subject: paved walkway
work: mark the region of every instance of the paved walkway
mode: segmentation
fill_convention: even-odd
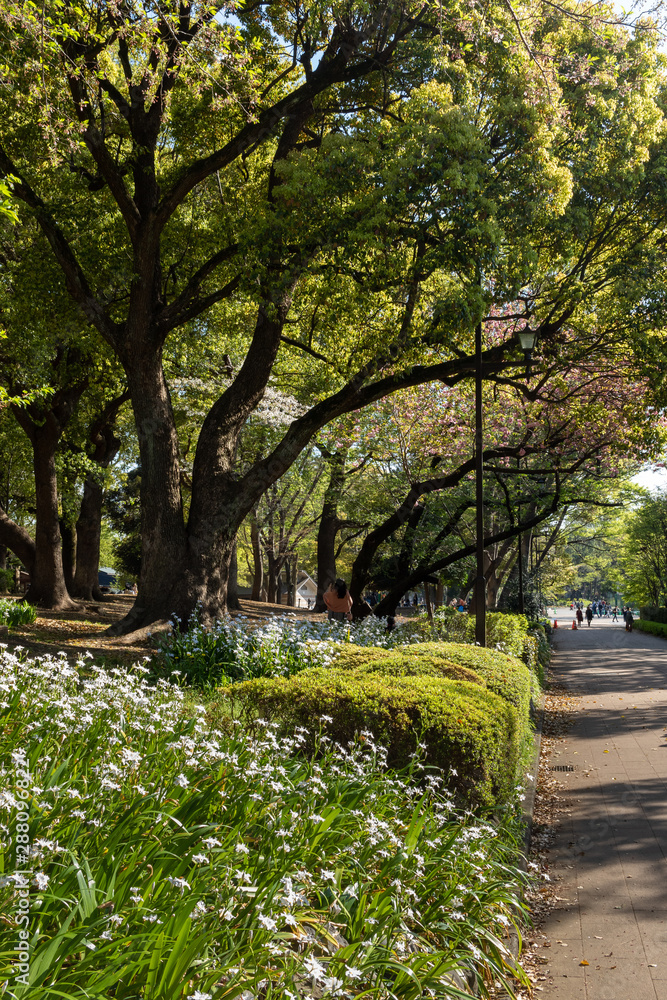
[[[563,876],[557,887],[561,902],[544,927],[552,946],[543,950],[551,980],[543,983],[541,996],[562,1000],[667,1000],[667,705],[667,640],[635,632],[626,634],[623,624],[595,618],[592,626],[571,632],[572,613],[558,608],[559,627],[553,664],[556,676],[582,698],[574,726],[550,764],[574,768],[560,775],[569,791],[569,808],[549,854],[552,876]]]

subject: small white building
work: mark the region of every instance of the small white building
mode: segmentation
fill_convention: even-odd
[[[297,573],[295,606],[298,608],[313,608],[317,595],[317,585],[305,571],[302,570]]]

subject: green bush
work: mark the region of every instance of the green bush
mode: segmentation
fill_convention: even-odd
[[[645,621],[663,624],[667,624],[667,607],[653,606],[644,606],[640,607],[640,620]]]
[[[542,683],[550,660],[551,652],[545,628],[542,623],[529,621],[525,615],[494,612],[486,614],[487,648],[497,650],[522,660]],[[434,639],[469,645],[475,645],[475,617],[447,607],[438,609],[432,626],[425,615],[415,620],[412,629],[425,642]]]
[[[37,617],[37,613],[35,607],[26,603],[9,600],[0,600],[0,625],[7,625],[11,628],[21,625],[34,623]]]
[[[484,685],[491,691],[508,701],[517,709],[522,738],[527,740],[530,734],[530,718],[533,689],[536,685],[528,667],[519,660],[496,650],[458,643],[433,642],[414,644],[392,650],[370,650],[350,645],[339,653],[334,663],[335,667],[369,673],[377,672],[387,675],[432,675]]]
[[[356,739],[369,740],[371,736],[386,748],[389,767],[404,768],[422,744],[424,762],[450,772],[452,786],[463,803],[486,810],[509,800],[514,788],[523,748],[522,729],[516,708],[500,696],[473,683],[426,676],[382,676],[375,673],[333,668],[310,669],[290,678],[259,678],[234,687],[235,704],[240,704],[247,723],[258,717],[277,723],[284,734],[299,726],[305,727],[304,748],[309,753],[315,749],[314,725],[323,718],[327,736],[344,747]]]
[[[528,633],[529,624],[526,615],[491,612],[486,615],[487,645],[494,648],[501,647],[502,651],[519,658],[523,658],[525,639]],[[475,616],[446,609],[444,615],[449,640],[475,644]],[[439,611],[436,617],[441,617],[443,612]]]
[[[0,593],[11,593],[14,585],[14,574],[12,570],[6,569],[0,569]]]
[[[507,700],[516,707],[522,719],[528,720],[530,711],[531,693],[531,677],[528,668],[521,661],[498,650],[463,644],[442,642],[425,644],[406,648],[405,656],[427,657],[436,656],[473,671],[482,678],[490,690]]]
[[[466,681],[486,686],[484,680],[473,670],[449,661],[436,653],[432,655],[423,647],[435,647],[437,651],[438,644],[417,644],[392,650],[370,649],[348,644],[336,658],[334,666],[338,668],[380,673],[386,676],[404,676],[427,675]]]
[[[638,621],[634,620],[633,628],[638,630],[638,631],[661,637],[667,638],[667,624],[663,624],[658,622],[643,620]]]

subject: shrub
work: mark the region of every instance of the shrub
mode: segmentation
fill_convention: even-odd
[[[496,650],[458,643],[443,642],[427,644],[406,648],[404,655],[412,657],[438,657],[473,671],[482,678],[490,690],[507,700],[516,707],[522,720],[528,720],[530,711],[531,695],[531,676],[527,667],[518,659]]]
[[[367,673],[379,673],[385,676],[430,676],[468,682],[486,687],[484,680],[475,671],[440,658],[436,656],[404,656],[400,651],[397,651],[380,660],[372,660],[367,667]]]
[[[529,622],[525,615],[494,612],[487,614],[487,648],[498,650],[523,661],[543,684],[544,671],[549,664],[551,652],[545,629],[538,623]],[[437,609],[433,626],[424,615],[415,620],[412,626],[418,641],[442,640],[469,645],[475,645],[475,617],[464,613],[456,612],[451,607]]]
[[[523,657],[525,638],[528,632],[529,625],[526,615],[491,612],[486,615],[487,643],[488,647],[501,648],[504,652],[519,658]],[[446,609],[444,615],[447,634],[452,641],[475,643],[475,616]],[[437,614],[438,619],[444,613],[440,610]]]
[[[234,693],[248,722],[255,716],[280,723],[280,732],[288,732],[298,725],[310,729],[318,719],[326,719],[328,736],[344,747],[359,739],[373,738],[386,747],[388,765],[397,768],[407,767],[420,745],[425,745],[424,761],[451,773],[453,786],[461,800],[475,807],[490,808],[509,799],[515,784],[523,743],[517,709],[504,699],[477,684],[428,676],[382,676],[376,673],[329,668],[308,670],[288,679],[260,679],[237,686]],[[305,748],[313,752],[312,737],[305,739]]]
[[[387,675],[431,675],[485,685],[488,689],[511,703],[517,709],[522,738],[527,739],[530,734],[530,713],[534,682],[529,670],[523,662],[498,651],[464,644],[439,642],[415,644],[390,651],[376,650],[369,651],[349,644],[336,657],[334,667],[352,669],[362,672],[377,672]]]
[[[14,585],[14,573],[12,570],[0,568],[0,593],[11,593]]]
[[[31,624],[35,622],[37,617],[37,613],[35,607],[27,603],[10,600],[0,600],[0,624],[7,625],[11,628],[21,625]]]
[[[646,621],[663,624],[667,624],[667,607],[664,607],[652,605],[653,606],[640,606],[640,618],[642,621]]]
[[[417,644],[392,650],[378,650],[359,647],[349,644],[341,649],[336,655],[334,666],[338,668],[380,673],[386,676],[403,676],[428,675],[466,681],[485,686],[481,677],[472,670],[448,661],[436,653],[431,656],[422,651],[426,644]],[[438,644],[430,644],[437,648]]]
[[[638,621],[634,620],[633,628],[638,630],[638,631],[661,637],[667,638],[667,624],[663,624],[658,622],[643,620]]]

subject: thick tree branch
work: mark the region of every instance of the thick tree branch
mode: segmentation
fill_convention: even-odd
[[[363,35],[351,32],[348,38],[339,26],[334,29],[331,40],[317,67],[302,85],[272,106],[259,113],[257,121],[248,123],[223,147],[193,163],[164,196],[160,204],[157,215],[158,227],[162,229],[172,214],[195,187],[213,173],[226,167],[257,143],[274,136],[277,125],[285,118],[298,114],[303,107],[312,103],[318,96],[337,84],[350,82],[382,67],[390,62],[398,45],[423,21],[424,13],[405,21],[402,27],[382,50],[351,65],[351,59],[364,39]]]
[[[30,572],[35,559],[36,549],[34,541],[25,529],[17,523],[0,506],[0,542],[12,551],[26,568]]]
[[[216,253],[195,272],[175,299],[160,311],[157,320],[157,328],[164,335],[185,321],[184,317],[191,319],[210,306],[210,298],[215,295],[214,302],[220,301],[238,287],[241,278],[237,275],[221,289],[202,299],[199,296],[201,286],[206,279],[210,277],[219,266],[233,258],[238,250],[238,244],[233,244]]]
[[[422,583],[426,578],[467,557],[474,554],[476,550],[476,543],[471,543],[438,560],[435,560],[426,567],[423,564],[404,579],[381,601],[375,609],[375,614],[381,617],[393,612],[402,594],[406,591]],[[550,517],[557,511],[560,504],[560,481],[558,480],[551,502],[547,508],[530,518],[485,538],[484,543],[485,548],[512,538],[537,526]]]

